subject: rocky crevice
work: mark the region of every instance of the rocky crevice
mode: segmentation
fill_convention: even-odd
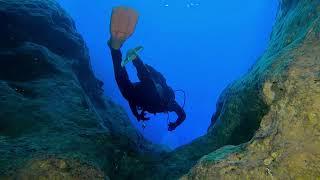
[[[177,179],[183,175],[182,179],[230,179],[257,178],[270,179],[309,178],[320,177],[319,165],[319,133],[320,107],[318,79],[320,70],[319,58],[320,38],[320,2],[315,0],[284,0],[280,2],[278,15],[273,30],[268,48],[262,56],[242,78],[229,85],[222,94],[217,104],[217,111],[212,118],[212,123],[209,128],[207,134],[167,155],[157,171],[163,170],[163,179]]]
[[[165,153],[162,149],[148,142],[132,127],[125,112],[108,98],[103,96],[102,82],[95,78],[91,68],[88,50],[82,38],[77,32],[73,21],[54,0],[26,0],[12,1],[0,0],[0,51],[0,178],[14,179],[24,177],[29,180],[39,176],[51,179],[175,179],[236,179],[251,178],[276,179],[309,178],[320,177],[319,165],[320,131],[320,95],[320,2],[316,0],[280,0],[279,10],[268,48],[262,56],[242,78],[230,84],[221,95],[217,105],[217,111],[212,118],[212,123],[208,129],[208,133],[192,142],[169,153]]]

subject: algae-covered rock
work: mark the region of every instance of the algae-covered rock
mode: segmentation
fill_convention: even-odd
[[[319,81],[320,77],[320,0],[286,0],[280,2],[281,4],[268,48],[264,54],[244,77],[230,85],[225,91],[218,104],[218,111],[213,120],[217,124],[212,124],[208,134],[214,134],[227,126],[231,126],[236,122],[240,122],[239,131],[232,130],[231,133],[243,134],[242,128],[255,121],[258,125],[257,132],[252,132],[253,138],[245,137],[249,142],[241,145],[244,150],[230,154],[218,162],[214,159],[221,157],[219,152],[213,152],[210,156],[209,161],[199,161],[183,179],[300,179],[315,179],[320,178],[320,87]],[[244,117],[249,121],[242,120]],[[253,116],[249,114],[260,114]]]
[[[118,178],[122,179],[138,176],[132,172],[137,168],[141,169],[141,153],[148,157],[148,153],[160,152],[161,148],[155,150],[154,145],[145,140],[132,126],[125,112],[117,105],[103,95],[102,82],[96,79],[90,66],[90,61],[88,50],[82,38],[77,32],[73,21],[61,7],[53,0],[0,0],[0,137],[0,178],[15,179],[33,179],[38,176],[42,179],[105,179],[108,175],[111,179]],[[120,167],[123,172],[119,174]],[[124,159],[124,153],[128,158]],[[43,158],[49,156],[53,158]]]
[[[48,157],[41,159],[34,159],[27,163],[24,168],[20,170],[14,175],[16,179],[40,179],[38,180],[44,179],[48,179],[81,180],[93,179],[100,180],[105,180],[106,176],[102,171],[97,168],[87,164],[74,160],[70,160],[59,159],[52,157]]]
[[[204,161],[214,162],[218,162],[223,160],[228,156],[231,154],[241,151],[241,146],[237,146],[227,145],[229,146],[225,146],[207,155],[203,156],[200,160],[200,162],[206,162]]]
[[[91,69],[88,51],[72,20],[54,0],[0,0],[0,87],[0,179],[179,179],[255,179],[314,179],[320,177],[320,49],[320,2],[316,0],[281,0],[277,19],[268,48],[264,54],[244,77],[229,85],[222,94],[217,104],[217,111],[212,118],[212,122],[207,134],[186,145],[181,147],[170,153],[164,153],[146,140],[132,127],[125,112],[117,105],[103,95],[102,82],[96,79]]]

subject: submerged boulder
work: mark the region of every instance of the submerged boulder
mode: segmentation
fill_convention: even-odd
[[[90,60],[88,50],[82,38],[77,32],[73,21],[61,7],[54,0],[0,0],[0,137],[0,178],[16,179],[33,179],[41,174],[50,179],[104,179],[108,176],[112,178],[128,178],[136,168],[143,169],[139,163],[141,154],[147,155],[158,150],[133,128],[124,110],[103,95],[102,82],[96,79],[90,65]],[[123,170],[121,175],[119,169]]]
[[[209,179],[213,178],[222,179],[295,179],[299,178],[310,179],[320,177],[320,61],[320,2],[316,0],[282,0],[269,45],[265,53],[256,63],[244,77],[229,86],[219,100],[217,111],[213,118],[211,126],[205,138],[211,138],[215,140],[223,139],[224,143],[236,145],[241,143],[245,143],[230,148],[223,148],[213,152],[202,158],[182,179]]]

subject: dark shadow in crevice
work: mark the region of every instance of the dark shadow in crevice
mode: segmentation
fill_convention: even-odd
[[[250,98],[251,100],[248,104],[248,108],[244,108],[240,113],[239,111],[240,117],[239,125],[235,128],[234,129],[230,137],[230,142],[227,144],[233,145],[237,145],[248,142],[249,141],[253,138],[256,132],[260,127],[260,124],[262,119],[269,111],[270,107],[266,104],[264,102],[260,97],[254,96],[256,97],[247,97],[245,98]]]

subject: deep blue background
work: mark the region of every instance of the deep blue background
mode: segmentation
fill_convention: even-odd
[[[222,90],[230,83],[244,74],[263,52],[266,48],[275,18],[279,0],[200,0],[196,1],[184,0],[99,0],[92,1],[84,0],[58,0],[76,21],[77,28],[84,37],[89,47],[93,67],[97,77],[105,82],[105,93],[121,105],[125,107],[133,123],[146,137],[154,142],[166,144],[172,148],[186,143],[201,135],[205,134],[210,122],[211,117],[215,111],[215,104]],[[124,53],[128,48],[132,48],[138,45],[143,45],[145,49],[141,57],[145,62],[152,65],[165,75],[169,84],[175,89],[184,89],[187,94],[187,103],[185,109],[187,113],[187,120],[174,132],[167,132],[167,115],[158,115],[148,122],[146,130],[142,130],[141,125],[133,117],[127,103],[121,96],[115,83],[110,55],[106,43],[109,36],[109,23],[112,7],[123,5],[134,7],[140,14],[139,22],[135,33],[128,41],[123,48]],[[137,80],[134,68],[129,64],[128,69],[133,81]],[[183,103],[182,94],[177,94],[178,100]],[[170,115],[170,120],[175,120],[175,115]]]

